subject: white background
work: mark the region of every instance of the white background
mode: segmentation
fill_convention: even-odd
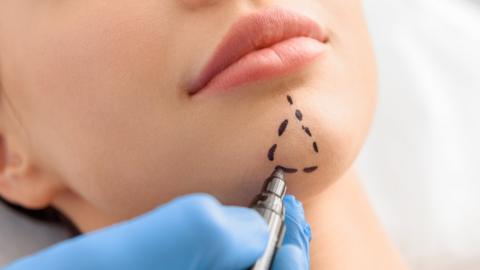
[[[371,200],[383,224],[413,269],[438,270],[450,269],[461,270],[480,270],[480,70],[480,0],[366,0],[366,10],[378,58],[380,73],[380,97],[378,110],[371,135],[358,161],[358,166]],[[57,228],[35,224],[0,207],[0,266],[14,258],[31,252],[63,238],[65,233]]]
[[[441,270],[445,269],[466,270],[480,269],[480,1],[454,0],[368,0],[366,9],[378,59],[380,72],[380,101],[374,126],[368,142],[357,164],[372,202],[391,236],[414,269]]]

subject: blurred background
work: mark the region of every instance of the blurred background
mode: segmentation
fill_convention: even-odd
[[[386,229],[413,269],[432,270],[467,270],[480,269],[480,0],[365,0],[366,10],[378,60],[380,76],[380,97],[375,122],[368,141],[357,163],[366,189],[373,205]]]
[[[480,270],[480,0],[365,0],[365,7],[378,60],[380,76],[380,96],[378,109],[371,134],[357,164],[372,203],[387,231],[411,267],[416,270]],[[24,217],[17,215],[0,205],[0,265],[65,238],[67,233],[60,228],[36,224]]]

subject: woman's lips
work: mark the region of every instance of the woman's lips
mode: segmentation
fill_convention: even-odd
[[[291,72],[325,52],[327,39],[325,32],[315,21],[303,15],[280,8],[270,8],[244,17],[232,25],[230,30],[217,47],[213,55],[199,75],[192,81],[188,90],[192,96],[200,91],[224,90],[250,82]]]

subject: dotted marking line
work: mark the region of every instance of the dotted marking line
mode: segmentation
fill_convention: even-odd
[[[285,132],[289,125],[288,119],[284,119],[280,124],[278,128],[278,136],[281,137]],[[267,154],[267,158],[271,161],[275,161],[275,155],[278,145],[274,143],[269,149]],[[277,165],[274,169],[280,168],[286,173],[294,173],[298,172],[298,169],[294,168]],[[302,112],[298,109],[296,109],[294,114],[296,119],[301,123],[304,117]],[[303,167],[303,172],[307,173],[311,173],[318,169],[318,166]],[[304,125],[302,125],[302,129],[307,136],[313,139],[313,137],[310,129]],[[317,155],[319,152],[318,146],[316,142],[317,141],[313,141],[312,146],[313,150]],[[294,105],[293,98],[289,95],[287,95],[287,102],[292,106]]]

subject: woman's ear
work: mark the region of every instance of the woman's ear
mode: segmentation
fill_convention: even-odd
[[[4,134],[0,134],[0,195],[3,199],[26,208],[33,209],[41,209],[50,205],[63,187],[57,180],[42,171],[29,157],[28,153],[16,145],[17,142],[11,138],[6,138]]]

